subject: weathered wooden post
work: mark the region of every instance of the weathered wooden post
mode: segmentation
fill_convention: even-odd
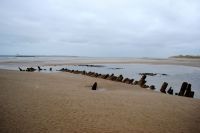
[[[95,82],[92,87],[92,90],[96,90],[97,88],[97,82]]]
[[[161,87],[160,92],[165,93],[166,93],[166,89],[168,85],[168,83],[166,82],[164,82]]]
[[[18,67],[20,71],[24,71],[19,67]]]
[[[41,71],[42,70],[40,66],[38,66],[38,70]]]
[[[194,96],[194,91],[191,91],[189,95],[189,97],[193,98]]]
[[[173,95],[173,90],[171,86],[167,92],[168,94]]]
[[[116,81],[121,82],[122,82],[123,78],[123,76],[121,75],[119,75],[116,80]]]
[[[191,92],[191,84],[188,84],[185,92],[184,96],[189,97],[189,96]]]
[[[106,79],[111,75],[107,74],[103,76],[103,79]]]
[[[146,76],[147,75],[143,75],[141,79],[138,81],[138,85],[140,85],[142,87],[145,85],[146,81],[145,82]]]
[[[152,90],[155,90],[155,88],[156,90],[155,85],[151,85],[149,88]]]
[[[181,88],[179,92],[179,96],[184,96],[186,88],[187,88],[188,84],[187,82],[183,82]]]

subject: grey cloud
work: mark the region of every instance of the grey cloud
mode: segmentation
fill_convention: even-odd
[[[181,53],[184,54],[199,54],[200,46],[200,37],[200,14],[200,1],[196,0],[175,0],[165,0],[161,1],[157,0],[108,0],[75,0],[71,1],[67,0],[0,0],[0,53],[23,54],[28,52],[34,54],[53,54],[57,53],[64,54],[70,54],[88,56],[119,56],[119,52],[123,54],[120,56],[135,56],[137,57],[148,56],[154,57],[159,56],[164,57]],[[39,46],[47,49],[41,50]],[[171,50],[174,48],[178,48],[178,50]],[[155,51],[157,52],[149,52],[149,50]],[[32,48],[32,52],[29,48]],[[18,49],[17,53],[15,49]]]

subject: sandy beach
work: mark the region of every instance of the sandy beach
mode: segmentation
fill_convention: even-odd
[[[151,0],[147,1],[143,0],[25,0],[0,0],[0,122],[0,133],[200,133],[200,30],[200,0]]]
[[[101,133],[105,132],[114,133],[147,133],[170,133],[174,132],[181,133],[196,133],[200,132],[200,116],[199,112],[200,108],[200,100],[189,98],[176,96],[172,96],[149,90],[140,87],[106,80],[102,79],[68,73],[40,73],[36,72],[34,73],[14,71],[4,70],[0,70],[0,132],[3,133],[53,133]],[[91,86],[94,82],[98,82],[98,90],[94,91],[91,90]]]

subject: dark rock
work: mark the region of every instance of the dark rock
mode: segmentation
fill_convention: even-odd
[[[50,71],[52,71],[52,68],[49,68]]]
[[[161,87],[160,92],[165,93],[166,93],[166,89],[168,85],[168,83],[166,82],[164,82]]]
[[[97,82],[95,82],[92,87],[92,90],[96,90],[97,88]]]

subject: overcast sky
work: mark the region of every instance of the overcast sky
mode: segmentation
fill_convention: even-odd
[[[0,55],[7,54],[56,55],[73,55],[82,56],[133,57],[167,57],[172,55],[185,54],[200,54],[200,0],[0,0]]]

